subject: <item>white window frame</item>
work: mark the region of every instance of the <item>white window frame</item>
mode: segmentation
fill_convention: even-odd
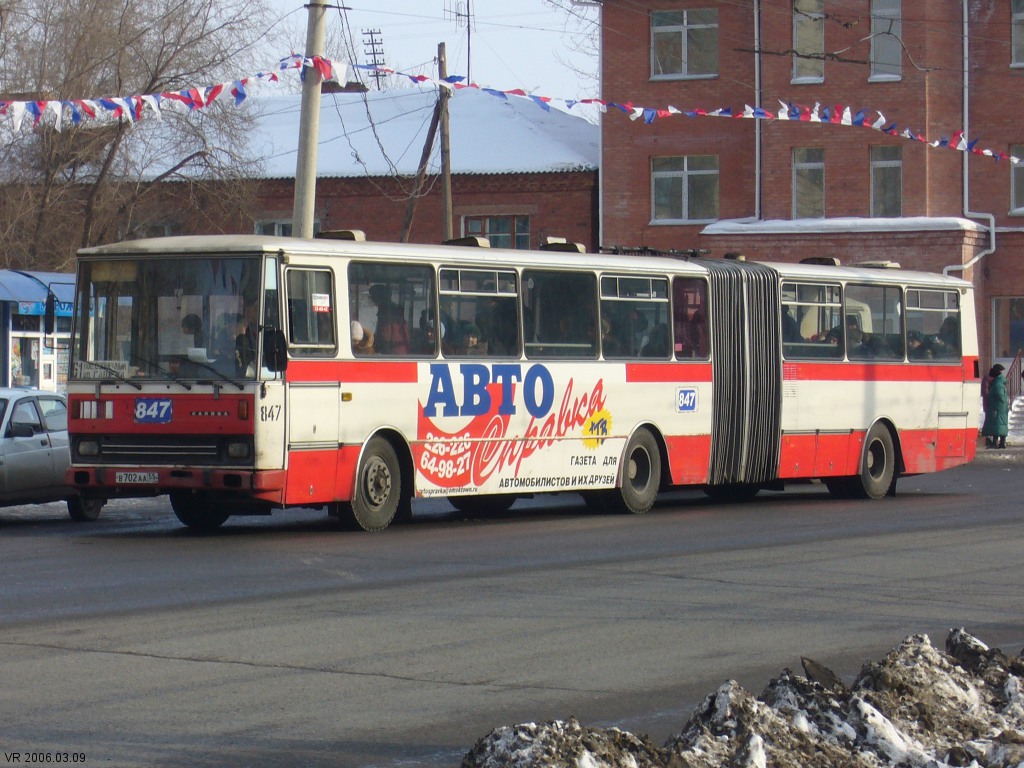
[[[1011,7],[1011,35],[1012,39],[1011,50],[1011,68],[1024,68],[1024,0],[1012,0]]]
[[[689,155],[685,156],[659,157],[651,159],[651,225],[669,225],[711,223],[718,220],[720,200],[720,163],[717,155]],[[710,177],[715,176],[714,216],[709,218],[690,218],[689,214],[693,206],[690,198],[691,192],[691,183],[701,177]],[[659,180],[675,180],[681,180],[680,212],[683,218],[657,218],[657,188]],[[655,170],[654,165],[659,160],[672,160],[670,159],[683,160],[683,169]],[[691,162],[697,158],[715,158],[715,169],[691,168]]]
[[[902,80],[903,43],[902,38],[902,0],[871,0],[871,71],[868,82],[888,82]],[[895,51],[898,55],[898,63],[883,59]]]
[[[1013,215],[1024,215],[1024,143],[1010,146],[1010,155],[1023,161],[1016,164],[1010,163],[1010,208],[1009,213]]]
[[[706,79],[718,77],[720,69],[718,24],[717,11],[714,23],[700,22],[690,23],[690,13],[694,11],[711,11],[715,8],[678,9],[683,15],[683,23],[678,25],[655,25],[655,15],[657,11],[650,13],[650,80]],[[690,32],[701,29],[714,30],[716,46],[716,64],[713,72],[690,72],[688,64],[690,58],[687,54]],[[680,35],[681,61],[682,68],[680,72],[669,72],[665,73],[657,71],[657,46],[656,41],[659,34],[676,34]]]
[[[870,217],[875,218],[898,218],[903,216],[903,195],[902,191],[903,175],[902,147],[891,145],[876,145],[869,148],[870,156]],[[897,169],[899,173],[899,211],[895,213],[882,213],[876,211],[876,206],[881,204],[877,198],[876,191],[878,184],[883,182],[877,174],[893,168]],[[895,150],[899,155],[898,159],[876,157],[876,153],[882,150]]]
[[[825,175],[824,148],[818,147],[794,147],[792,151],[792,215],[793,219],[802,218],[825,218]],[[808,184],[814,182],[814,178],[810,174],[818,171],[820,182],[815,185],[819,192],[820,208],[820,213],[814,216],[803,215],[799,210],[799,190],[803,183]],[[799,159],[798,153],[813,151],[820,152],[820,160]]]
[[[824,81],[824,54],[825,50],[824,33],[824,0],[796,0],[793,4],[793,50],[798,53],[793,54],[792,83],[819,83]],[[809,41],[813,36],[814,50],[801,48],[801,43]],[[807,58],[814,54],[818,54],[820,58]]]

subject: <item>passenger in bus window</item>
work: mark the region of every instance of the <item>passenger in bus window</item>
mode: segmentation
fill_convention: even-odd
[[[244,315],[245,325],[241,333],[236,337],[235,346],[235,360],[236,374],[242,376],[255,374],[255,362],[259,328],[259,305],[255,302],[246,306]]]
[[[376,353],[384,354],[403,355],[408,354],[410,341],[408,326],[400,306],[392,301],[390,289],[386,284],[374,284],[369,287],[369,297],[377,308],[376,326],[374,332]]]
[[[357,320],[351,321],[351,337],[353,353],[358,356],[365,355],[369,355],[374,353],[374,335]]]
[[[489,296],[484,300],[483,305],[478,307],[476,323],[481,330],[482,336],[488,343],[490,353],[503,355],[514,354],[518,349],[518,324],[516,314],[515,300],[510,298],[500,298],[496,296]]]
[[[601,344],[604,357],[622,357],[622,345],[620,341],[612,332],[612,326],[611,322],[606,316],[601,319],[602,337]]]
[[[796,319],[793,316],[789,305],[784,305],[782,317],[782,337],[784,343],[803,342]]]
[[[949,358],[958,357],[960,354],[960,344],[958,323],[956,317],[952,316],[947,316],[943,322],[940,328],[936,342],[936,347],[940,357]]]
[[[422,334],[418,353],[431,355],[436,353],[437,349],[438,332],[437,323],[432,319],[426,321],[422,330]],[[440,324],[440,337],[443,341],[447,334],[447,329],[442,321]]]
[[[484,355],[488,354],[488,342],[481,340],[481,331],[475,324],[469,324],[463,328],[461,336],[463,343],[461,347],[457,349],[457,354],[468,355]]]
[[[202,320],[197,314],[190,313],[183,317],[181,323],[181,329],[188,339],[188,346],[193,347],[199,347],[203,346]]]
[[[646,357],[664,358],[670,356],[670,337],[668,329],[665,324],[659,323],[652,327],[646,344],[641,350],[640,355]]]

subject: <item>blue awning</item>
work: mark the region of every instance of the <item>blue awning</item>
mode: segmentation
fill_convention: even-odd
[[[19,305],[19,314],[42,315],[49,290],[53,292],[57,300],[57,316],[70,316],[74,295],[75,275],[66,273],[12,270],[0,270],[0,302],[13,302]]]

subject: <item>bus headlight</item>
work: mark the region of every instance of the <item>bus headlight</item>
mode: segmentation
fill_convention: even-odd
[[[227,453],[230,459],[244,459],[249,457],[249,445],[245,442],[230,442],[227,446]]]
[[[89,440],[84,440],[78,443],[78,452],[80,456],[85,456],[94,457],[99,455],[99,444],[97,441]]]

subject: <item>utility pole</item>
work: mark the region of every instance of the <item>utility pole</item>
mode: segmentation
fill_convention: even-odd
[[[447,88],[441,87],[439,96],[440,100],[440,115],[439,126],[441,142],[440,144],[442,171],[441,185],[442,207],[442,224],[443,240],[449,240],[453,238],[451,177],[449,115],[448,105],[450,98],[450,92]],[[444,43],[439,43],[438,48],[438,57],[439,77],[442,82],[447,78],[446,48]]]
[[[304,67],[304,77],[302,91],[292,222],[293,236],[308,238],[313,237],[315,202],[317,157],[322,76],[319,71],[312,67]],[[318,2],[311,2],[305,6],[308,10],[307,33],[305,54],[307,58],[323,55],[326,11],[329,6]]]
[[[379,38],[382,32],[378,29],[371,29],[369,30],[363,30],[364,40],[364,55],[369,65],[379,68],[384,64],[384,56],[383,41]],[[370,74],[376,82],[377,90],[381,90],[381,82],[385,76],[384,72],[375,71]]]

